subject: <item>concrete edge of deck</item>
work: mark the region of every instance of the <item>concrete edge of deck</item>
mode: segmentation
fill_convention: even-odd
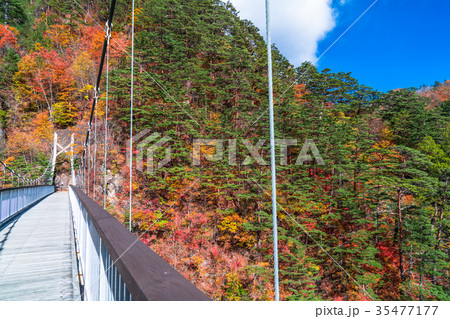
[[[71,241],[72,263],[73,285],[74,297],[74,301],[81,301],[80,288],[80,279],[78,273],[78,262],[76,254],[75,236],[74,231],[74,225],[73,216],[71,208],[69,204],[70,221],[71,232]],[[67,190],[67,196],[69,197],[69,193]],[[70,198],[68,202],[70,203]]]

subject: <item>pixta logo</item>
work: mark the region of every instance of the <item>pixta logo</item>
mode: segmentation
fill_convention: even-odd
[[[236,165],[237,141],[236,139],[230,139],[226,140],[220,139],[194,139],[193,144],[193,165],[196,166],[200,165],[201,159],[201,154],[208,161],[224,161],[224,142],[226,141],[228,145],[228,165]],[[266,142],[266,139],[260,139],[253,145],[249,139],[242,139],[242,143],[245,147],[248,154],[241,164],[244,165],[250,165],[254,160],[257,164],[265,166],[270,164],[263,159],[260,150]],[[318,165],[325,165],[324,161],[316,145],[312,139],[307,139],[303,144],[300,152],[296,160],[295,165],[303,165],[304,162],[315,159]],[[297,146],[297,139],[275,139],[275,145],[279,146],[280,152],[280,166],[287,165],[288,146]],[[202,147],[214,147],[214,153],[210,152],[202,152]],[[312,156],[308,154],[312,152]]]
[[[129,146],[127,153],[127,162],[129,166],[130,151],[134,146],[136,150],[136,169],[143,172],[145,170],[148,174],[152,175],[159,169],[168,164],[171,160],[171,146],[166,144],[173,139],[167,136],[162,137],[162,134],[157,132],[153,133],[146,129],[133,137],[132,141],[133,145]],[[227,160],[229,165],[237,165],[237,151],[238,139],[194,139],[192,147],[192,165],[197,166],[201,165],[201,159],[211,162],[214,162]],[[269,143],[266,139],[259,139],[254,145],[249,139],[242,139],[239,147],[244,147],[247,154],[240,165],[248,165],[255,162],[259,165],[265,166],[270,164],[263,157],[260,149]],[[301,148],[300,152],[296,158],[295,165],[302,165],[307,161],[311,161],[315,160],[318,165],[325,165],[324,161],[316,145],[312,139],[306,139]],[[275,144],[279,149],[279,166],[287,165],[288,151],[288,146],[297,147],[299,142],[295,139],[276,139]],[[225,154],[227,154],[227,158],[225,160]],[[227,150],[225,153],[225,146]]]
[[[164,148],[165,154],[164,158],[158,162],[156,160],[156,151],[160,148],[162,148],[164,144],[171,140],[171,138],[167,136],[160,138],[162,134],[157,132],[150,134],[150,130],[147,129],[133,136],[132,143],[127,150],[127,165],[129,165],[130,154],[130,150],[132,150],[134,145],[136,145],[136,150],[137,154],[136,161],[136,170],[143,172],[144,170],[144,159],[146,156],[146,170],[145,170],[148,174],[153,175],[155,171],[163,167],[169,163],[171,159],[171,149],[169,145]]]

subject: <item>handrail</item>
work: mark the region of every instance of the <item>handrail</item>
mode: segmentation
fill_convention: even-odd
[[[42,173],[40,177],[33,179],[27,178],[19,174],[12,169],[7,166],[7,164],[0,160],[0,164],[3,168],[3,178],[5,178],[6,177],[5,172],[7,169],[12,175],[12,180],[11,182],[13,187],[14,179],[14,175],[17,176],[18,180],[18,187],[20,187],[20,178],[24,184],[23,186],[25,186],[25,181],[27,182],[27,186],[38,186],[36,185],[29,185],[32,184],[36,184],[40,182],[46,173],[49,168],[52,161],[49,161],[49,162],[43,173]],[[2,180],[2,184],[3,186],[3,182]]]
[[[27,188],[34,188],[50,186],[53,187],[53,185],[31,185],[27,186],[14,187],[0,188],[0,192],[8,191],[11,190]]]
[[[126,229],[122,224],[90,198],[77,187],[70,186],[70,202],[78,245],[81,268],[85,285],[84,294],[87,300],[131,300],[130,296],[134,300],[170,300],[174,301],[191,300],[205,301],[211,300],[133,234]],[[117,284],[116,280],[123,281]]]
[[[41,199],[54,192],[56,188],[52,185],[41,185],[39,186],[18,187],[10,188],[6,188],[0,189],[0,225],[4,224],[13,218],[22,211]]]

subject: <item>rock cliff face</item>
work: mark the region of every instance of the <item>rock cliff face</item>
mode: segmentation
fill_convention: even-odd
[[[0,152],[5,149],[6,143],[6,134],[4,129],[0,127]]]
[[[121,185],[125,182],[124,181],[123,177],[118,174],[112,175],[110,171],[108,171],[106,176],[107,184],[107,198],[110,203],[115,206],[118,205],[119,201],[117,197],[117,193],[119,193],[123,190]]]
[[[116,194],[122,192],[122,185],[124,181],[123,177],[118,174],[112,174],[111,171],[108,171],[106,176],[107,184],[106,195],[107,193],[107,200],[110,204],[114,206],[118,205],[119,200]],[[57,175],[55,179],[55,183],[58,191],[68,191],[68,186],[72,184],[71,177],[70,173],[65,173],[65,172]],[[96,198],[97,202],[102,203],[103,201],[103,175],[97,177],[100,183],[96,184],[95,189]]]
[[[65,191],[68,190],[68,187],[71,181],[70,180],[70,174],[64,173],[57,175],[55,179],[55,184],[57,188],[57,190],[61,191],[61,190]]]

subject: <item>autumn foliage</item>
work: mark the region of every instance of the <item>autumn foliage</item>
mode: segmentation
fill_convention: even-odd
[[[448,181],[450,162],[449,145],[449,82],[416,89],[400,89],[382,93],[362,85],[348,73],[319,70],[309,62],[295,68],[274,47],[275,121],[277,139],[296,139],[281,157],[281,147],[277,145],[277,183],[280,280],[280,299],[285,300],[449,300],[449,262]],[[257,151],[266,162],[270,163],[268,127],[265,42],[252,23],[241,20],[232,5],[213,0],[187,1],[137,1],[136,20],[134,94],[134,132],[149,130],[170,137],[171,162],[150,173],[148,169],[151,163],[134,145],[132,229],[143,241],[210,297],[217,300],[272,300],[274,296],[270,166],[259,163],[250,155],[250,147],[265,139]],[[1,84],[0,92],[5,101],[0,110],[0,156],[24,172],[31,167],[46,166],[54,131],[76,134],[75,156],[81,156],[105,33],[103,28],[107,3],[96,0],[81,8],[66,1],[53,0],[34,11],[31,26],[0,26]],[[88,195],[101,204],[106,197],[107,210],[126,225],[130,225],[127,154],[129,133],[130,85],[130,15],[120,4],[116,12],[110,46],[106,194],[102,193],[106,103],[105,80],[103,76],[91,137]],[[200,148],[200,165],[193,165],[193,139],[225,140],[223,159],[211,160],[216,150],[212,145]],[[313,157],[297,163],[305,140],[313,140],[325,163],[321,165]],[[155,150],[155,163],[164,158],[166,149]],[[236,143],[235,154],[231,149],[229,140]],[[138,164],[139,155],[146,160]]]

